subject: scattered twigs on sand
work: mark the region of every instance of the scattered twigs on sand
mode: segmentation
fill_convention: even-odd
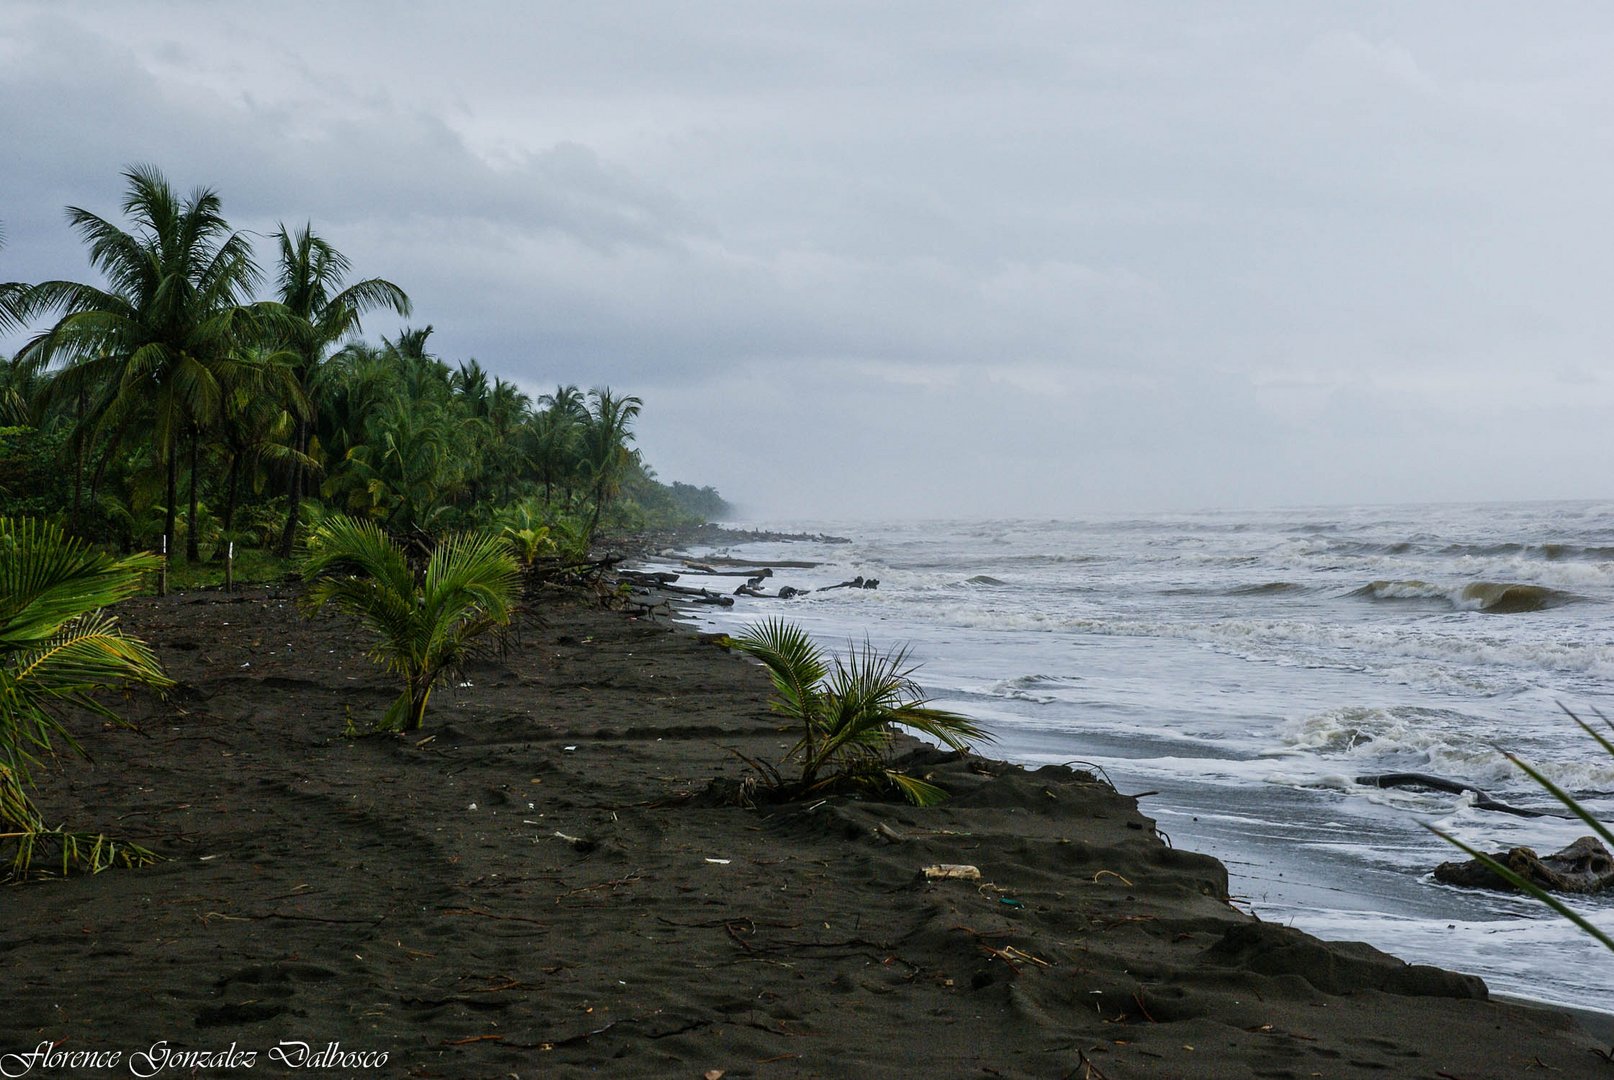
[[[1012,946],[1005,946],[1000,949],[981,943],[980,948],[987,954],[1006,963],[1012,972],[1017,972],[1022,965],[1029,963],[1044,968],[1050,968],[1055,966],[1050,962]]]
[[[637,1018],[627,1018],[612,1021],[601,1027],[566,1037],[534,1043],[516,1042],[501,1034],[484,1034],[444,1040],[438,1044],[442,1046],[463,1046],[486,1042],[495,1042],[502,1046],[518,1049],[549,1051],[562,1047],[578,1044],[600,1035],[621,1024],[634,1024],[642,1022]]]
[[[499,914],[479,908],[463,907],[447,907],[438,909],[440,914],[474,916],[503,921],[518,921],[543,926],[548,925],[545,921],[524,916]]]
[[[1072,1078],[1076,1078],[1079,1074],[1080,1080],[1108,1080],[1107,1075],[1089,1058],[1084,1050],[1077,1048],[1079,1069],[1067,1075]]]
[[[578,887],[557,895],[556,904],[563,898],[604,890],[611,891],[637,883],[643,879],[641,871],[635,870],[627,875],[614,879],[585,886]]]
[[[340,925],[378,926],[386,921],[385,917],[369,918],[356,918],[330,917],[280,912],[248,913],[237,915],[214,911],[208,911],[197,916],[204,923],[216,920],[229,921],[249,921],[282,920],[312,922]]]

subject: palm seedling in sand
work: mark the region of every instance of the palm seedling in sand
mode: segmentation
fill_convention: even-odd
[[[141,642],[118,631],[115,619],[99,610],[137,592],[143,572],[156,569],[159,561],[149,553],[116,559],[66,537],[59,527],[30,519],[0,518],[0,846],[15,845],[10,870],[21,877],[44,850],[59,850],[63,874],[75,865],[95,872],[115,864],[134,865],[155,861],[151,852],[132,844],[46,826],[30,796],[38,755],[54,754],[56,742],[82,755],[83,751],[56,714],[61,705],[80,706],[117,722],[118,717],[91,696],[96,690],[131,683],[159,687],[171,686],[154,654]]]
[[[354,616],[377,636],[369,657],[384,668],[402,677],[405,688],[384,715],[380,727],[393,730],[420,729],[433,687],[466,656],[479,636],[509,623],[519,587],[519,570],[505,540],[493,534],[468,532],[446,536],[432,552],[422,572],[411,565],[403,548],[374,524],[334,514],[311,530],[302,574],[309,587],[305,602],[311,612],[330,604]]]
[[[883,655],[867,643],[844,656],[829,659],[799,626],[771,618],[731,641],[736,648],[760,660],[768,670],[776,692],[771,708],[795,721],[802,733],[784,761],[801,763],[800,777],[787,783],[773,767],[746,759],[781,792],[801,796],[843,784],[895,788],[915,805],[932,805],[945,799],[945,793],[934,785],[889,767],[888,758],[895,724],[934,739],[953,750],[968,751],[970,740],[989,741],[991,737],[968,717],[930,707],[913,678],[906,649]]]

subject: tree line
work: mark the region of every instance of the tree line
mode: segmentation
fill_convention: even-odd
[[[203,187],[182,196],[151,166],[126,169],[121,224],[73,206],[66,214],[102,284],[59,281],[0,283],[0,331],[32,331],[14,357],[0,359],[0,513],[52,516],[70,533],[131,551],[145,545],[197,561],[233,542],[260,545],[287,557],[310,521],[338,511],[399,532],[502,524],[520,530],[548,529],[582,547],[606,524],[627,528],[707,520],[729,511],[713,488],[659,484],[634,445],[638,397],[566,384],[535,398],[472,359],[452,366],[429,351],[430,325],[375,342],[362,340],[362,319],[378,312],[409,318],[413,305],[403,288],[379,276],[355,280],[350,260],[309,225],[274,232],[272,266],[261,265],[248,236],[227,224],[217,192]]]

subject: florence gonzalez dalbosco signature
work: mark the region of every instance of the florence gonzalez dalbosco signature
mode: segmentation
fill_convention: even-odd
[[[386,1066],[390,1054],[386,1051],[348,1050],[335,1041],[318,1048],[300,1040],[282,1040],[264,1051],[239,1048],[237,1042],[218,1050],[177,1049],[164,1040],[138,1051],[108,1050],[65,1050],[49,1042],[41,1042],[34,1050],[18,1053],[0,1053],[0,1077],[15,1080],[36,1071],[70,1069],[78,1073],[93,1071],[125,1071],[141,1079],[196,1069],[253,1069],[261,1056],[279,1066],[297,1069],[372,1069]]]

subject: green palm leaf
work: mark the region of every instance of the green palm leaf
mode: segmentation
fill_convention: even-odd
[[[823,654],[811,639],[799,626],[777,619],[769,619],[749,629],[745,634],[733,639],[735,647],[761,661],[768,670],[779,697],[773,704],[774,709],[803,722],[815,712],[816,687],[829,674]]]
[[[97,690],[130,683],[162,688],[171,685],[151,651],[142,643],[119,632],[115,619],[98,609],[131,595],[157,560],[147,555],[116,559],[66,537],[58,527],[30,519],[0,518],[0,844],[13,844],[12,872],[26,874],[40,852],[54,845],[60,851],[64,873],[75,864],[96,871],[118,862],[133,864],[155,858],[143,849],[105,839],[45,828],[29,796],[37,754],[51,753],[57,744],[82,752],[55,712],[59,706],[72,703],[116,720],[115,714],[91,696]]]
[[[777,694],[770,706],[799,723],[802,734],[785,758],[801,762],[801,773],[791,789],[801,795],[838,784],[880,783],[896,789],[916,805],[930,805],[946,797],[938,787],[884,765],[892,740],[892,725],[904,726],[936,740],[954,750],[969,751],[971,740],[988,741],[991,737],[975,721],[955,713],[929,708],[916,682],[906,648],[885,655],[866,642],[829,664],[811,638],[799,626],[770,618],[732,640],[733,646],[765,664]]]
[[[440,678],[459,663],[482,635],[510,622],[519,585],[519,570],[502,537],[487,533],[461,533],[444,538],[430,556],[423,574],[417,577],[404,551],[373,522],[333,514],[311,530],[302,576],[310,584],[304,601],[311,613],[330,604],[354,616],[376,636],[369,655],[382,668],[403,678],[404,688],[383,717],[382,726],[399,730],[420,728],[431,693]]]

